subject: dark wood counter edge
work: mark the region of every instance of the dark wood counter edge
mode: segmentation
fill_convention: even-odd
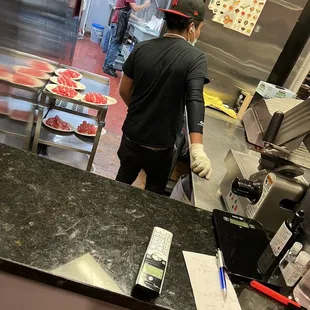
[[[74,281],[31,267],[18,263],[1,258],[0,259],[0,271],[47,285],[62,289],[85,296],[130,309],[142,310],[165,310],[170,309],[153,304],[144,302],[126,295],[120,294],[97,287],[88,285]]]

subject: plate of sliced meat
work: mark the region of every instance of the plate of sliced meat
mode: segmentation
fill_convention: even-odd
[[[16,73],[12,75],[12,79],[11,81],[12,83],[24,86],[26,86],[34,88],[39,88],[44,86],[44,83],[40,80],[36,78],[24,74]]]
[[[32,68],[34,68],[43,71],[47,73],[53,73],[55,71],[56,67],[46,62],[33,59],[29,62],[29,66]]]
[[[5,72],[1,72],[0,70],[0,80],[9,81],[7,82],[12,82],[13,75],[11,73]]]
[[[64,76],[54,76],[50,78],[51,82],[52,82],[56,84],[62,85],[73,88],[77,90],[85,90],[86,88],[86,86],[79,82],[71,79]]]
[[[60,96],[69,98],[73,99],[78,100],[83,96],[79,93],[73,88],[65,86],[52,84],[48,84],[46,87],[47,90],[52,93]]]
[[[45,119],[42,121],[44,125],[54,130],[62,132],[68,132],[66,133],[72,132],[76,131],[75,130],[74,126],[69,123],[64,121],[57,115],[54,117],[50,117],[52,118]]]
[[[88,93],[84,95],[83,94],[81,101],[87,103],[95,105],[113,105],[117,103],[117,100],[111,97],[102,95],[103,94],[97,93]]]
[[[89,123],[85,121],[84,121],[76,128],[75,133],[76,133],[83,136],[88,137],[95,137],[97,132],[97,128],[98,128],[96,125]],[[104,135],[106,132],[107,131],[103,128],[101,132],[101,135]]]
[[[8,67],[0,65],[0,80],[3,80],[11,82],[12,80],[12,75]]]
[[[15,72],[22,74],[24,74],[38,79],[45,80],[49,79],[50,77],[50,75],[45,72],[34,68],[23,66],[14,66],[13,68]]]
[[[82,78],[82,74],[74,70],[70,69],[57,69],[55,72],[56,75],[60,76],[64,76],[68,78],[70,78],[74,80],[80,80]]]

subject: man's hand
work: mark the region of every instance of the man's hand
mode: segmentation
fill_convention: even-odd
[[[151,1],[150,0],[146,0],[144,4],[143,3],[144,8],[148,8],[151,4]]]
[[[191,169],[201,177],[206,179],[209,180],[211,176],[212,172],[211,164],[210,160],[207,155],[204,151],[203,144],[197,143],[192,143],[190,147],[190,153],[193,159],[193,163],[191,165]]]
[[[130,3],[130,5],[131,9],[135,12],[137,12],[149,7],[151,4],[150,0],[146,0],[147,1],[142,4],[143,5],[138,5],[135,3]]]

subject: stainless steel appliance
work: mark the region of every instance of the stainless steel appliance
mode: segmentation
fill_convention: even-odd
[[[260,158],[251,152],[247,154],[230,150],[225,159],[225,163],[227,172],[222,181],[220,187],[223,199],[228,210],[233,213],[250,218],[252,218],[262,223],[265,229],[275,232],[286,219],[290,219],[293,215],[295,210],[303,198],[309,186],[303,175],[303,170],[293,165],[281,166],[271,170],[260,167]]]
[[[0,0],[0,46],[39,56],[69,65],[71,65],[77,37],[78,17],[74,17],[74,5],[71,7],[67,4],[73,1],[44,0]]]
[[[282,123],[273,143],[262,141],[271,118],[270,111],[263,100],[252,108],[253,115],[256,116],[245,130],[249,132],[252,139],[259,142],[260,147],[255,149],[257,152],[251,151],[247,154],[230,150],[225,159],[225,164],[227,168],[227,173],[219,186],[225,203],[229,211],[260,221],[267,230],[276,231],[283,221],[292,217],[304,197],[309,185],[303,176],[305,168],[310,168],[310,158],[308,142],[308,135],[310,131],[308,117],[308,110],[309,100],[306,100],[286,112]],[[310,207],[304,206],[309,212]]]

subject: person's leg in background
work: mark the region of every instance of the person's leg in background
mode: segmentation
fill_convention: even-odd
[[[127,138],[123,136],[121,142],[120,147],[117,153],[121,164],[118,173],[116,177],[116,180],[130,185],[136,180],[141,169],[139,155],[138,151],[135,149],[135,145],[132,145],[128,139],[127,141]]]
[[[117,36],[116,38],[117,30],[117,24],[112,22],[111,27],[111,37],[110,42],[106,56],[103,69],[104,73],[105,73],[114,77],[117,77],[117,73],[116,75],[114,68],[116,58],[119,52],[119,50],[122,44],[117,41]]]
[[[145,189],[159,194],[163,194],[165,190],[168,180],[169,175],[171,168],[173,156],[173,148],[165,150],[157,151],[150,150],[149,156],[144,160],[142,168],[145,170],[147,176]]]

